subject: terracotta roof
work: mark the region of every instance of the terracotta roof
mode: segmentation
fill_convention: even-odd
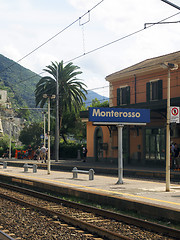
[[[107,82],[108,81],[115,80],[121,78],[128,77],[126,76],[131,76],[135,74],[149,72],[149,71],[162,70],[162,64],[165,62],[169,62],[178,64],[179,62],[180,64],[180,51],[172,53],[166,55],[160,56],[154,58],[148,59],[136,64],[124,69],[117,72],[111,74],[106,77]]]

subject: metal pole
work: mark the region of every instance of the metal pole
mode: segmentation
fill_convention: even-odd
[[[45,127],[46,121],[46,115],[45,117],[46,112],[43,112],[44,116],[44,145],[46,148],[46,135],[45,137],[46,133],[46,125]]]
[[[50,97],[48,97],[48,174],[50,174]]]
[[[59,159],[59,85],[58,76],[59,78],[58,73],[58,62],[57,65],[57,72],[56,87],[56,127],[55,142],[55,161],[57,162]]]
[[[116,184],[123,184],[123,179],[122,181],[123,175],[123,155],[122,140],[122,133],[123,125],[117,125],[118,131],[118,180]]]
[[[11,159],[11,140],[12,136],[11,127],[11,122],[9,122],[10,126],[10,134],[9,147],[9,159]]]
[[[168,70],[167,87],[167,117],[166,134],[166,191],[170,191],[170,69],[168,66]]]

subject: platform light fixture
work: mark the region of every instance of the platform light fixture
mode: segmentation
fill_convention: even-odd
[[[43,98],[48,98],[48,174],[50,174],[50,99],[53,99],[57,96],[53,95],[43,94]]]
[[[57,62],[56,78],[56,124],[55,139],[55,161],[58,162],[59,158],[59,130],[60,132],[59,127],[59,98],[60,100],[59,95],[59,76],[58,72],[59,70],[59,66]]]
[[[170,191],[170,71],[172,70],[176,70],[178,69],[178,65],[173,63],[165,62],[161,64],[162,68],[166,69],[168,70],[167,85],[167,114],[166,131],[166,191]]]

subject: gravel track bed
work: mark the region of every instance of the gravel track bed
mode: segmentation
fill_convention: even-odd
[[[16,237],[20,237],[20,239],[25,240],[41,240],[39,239],[48,240],[67,240],[71,239],[78,240],[95,239],[92,237],[87,237],[78,231],[73,230],[68,228],[58,221],[50,221],[49,218],[43,215],[39,212],[32,211],[32,209],[25,208],[17,204],[7,200],[0,198],[0,205],[1,209],[0,220],[0,224],[4,229],[8,229],[10,233],[14,233]]]
[[[56,219],[49,221],[49,217],[44,216],[44,214],[37,212],[14,203],[0,198],[0,205],[1,209],[0,220],[0,224],[6,229],[12,229],[9,231],[24,239],[29,239],[33,240],[40,239],[49,239],[47,240],[56,239],[83,239],[94,239],[93,237],[84,235],[79,232],[75,231],[64,226]],[[160,240],[162,239],[167,240],[175,239],[151,232],[132,225],[130,225],[110,219],[106,220],[102,217],[96,216],[92,213],[88,213],[77,209],[66,207],[61,204],[51,203],[51,202],[39,199],[23,194],[2,188],[0,188],[1,192],[32,203],[37,204],[42,207],[47,207],[52,210],[54,209],[58,212],[80,219],[89,223],[95,223],[96,226],[105,228],[110,231],[117,232],[122,234],[133,239],[151,240]]]

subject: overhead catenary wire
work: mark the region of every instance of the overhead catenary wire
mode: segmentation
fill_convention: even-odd
[[[141,32],[151,27],[152,27],[158,23],[160,23],[179,14],[180,14],[180,12],[177,13],[172,15],[164,19],[163,19],[156,23],[153,23],[145,28],[142,28],[138,30],[124,36],[115,40],[105,44],[101,46],[91,50],[85,53],[85,52],[82,54],[67,61],[65,63],[71,62],[80,58],[84,56],[99,50],[115,43],[125,39],[136,34]]]
[[[65,62],[66,63],[70,62],[86,55],[94,52],[106,47],[115,43],[119,41],[129,37],[138,33],[146,29],[143,28],[120,38],[108,43],[90,51]],[[21,61],[37,50],[42,46],[46,44],[48,42],[54,38],[62,32],[72,25],[77,21],[79,21],[79,18],[76,20],[61,31],[45,42],[25,56],[3,70],[10,68],[17,63]],[[180,14],[179,12],[177,13],[172,15],[166,18],[159,21],[159,23],[175,16],[179,14]],[[105,0],[102,0],[90,10],[83,15],[80,17],[82,17],[88,13],[89,15],[89,11],[90,11],[100,4],[100,3],[104,1]],[[18,83],[20,83],[24,82],[39,74],[34,74],[33,76],[23,80]],[[154,23],[146,28],[147,29],[153,26],[158,23]],[[39,75],[44,73],[45,72],[40,72]],[[92,89],[90,89],[86,91],[90,91]],[[104,88],[102,87],[101,87],[97,89]],[[145,66],[144,69],[146,68]],[[94,88],[93,90],[95,90]]]
[[[86,15],[88,14],[89,15],[92,10],[93,10],[105,0],[102,0],[94,6],[89,10],[81,16],[68,25],[63,29],[44,42],[30,52],[15,62],[13,63],[9,66],[2,70],[0,73],[6,70],[7,69],[11,68],[11,67],[25,59],[25,58],[29,56],[36,51],[42,47],[55,38],[69,28],[81,19]]]
[[[171,2],[167,0],[160,0],[172,6],[173,7],[178,8],[176,9],[180,10],[180,7]]]
[[[145,76],[147,77],[142,77],[139,79],[138,80],[138,87],[144,87],[146,86],[146,82],[143,81],[149,80],[149,77]],[[96,88],[89,89],[86,91],[92,91],[101,89],[106,88],[110,87],[109,86],[109,85],[105,86],[104,86]],[[163,73],[156,75],[157,76],[155,77],[160,79],[166,77],[167,74],[166,73]],[[104,100],[104,96],[102,96],[103,99],[96,99],[101,102],[103,101],[116,99],[118,97],[113,97],[113,98],[111,97],[107,99],[105,99]],[[113,84],[113,88],[115,89],[119,87],[119,83],[118,82]],[[133,88],[132,84],[134,83],[134,79],[133,79],[128,82],[131,86],[132,90]],[[141,93],[146,93],[146,90],[142,91],[141,89],[141,91],[137,91],[137,92],[143,94]],[[172,88],[179,86],[177,83],[174,87],[173,85]],[[87,102],[86,100],[86,104],[90,104],[93,102]],[[132,93],[131,91],[131,95],[134,95],[133,91]],[[89,97],[91,94],[92,93],[88,93]],[[176,74],[174,71],[172,74]],[[166,89],[166,87],[163,87],[163,89]]]
[[[152,27],[157,24],[157,23],[153,23],[153,24],[145,28],[140,29],[136,31],[126,35],[122,37],[108,43],[97,48],[91,50],[85,53],[85,52],[82,54],[71,59],[64,62],[64,64],[71,62],[84,56],[99,50],[115,43],[125,39],[131,36],[143,31],[148,29],[148,28]],[[171,18],[179,14],[180,14],[180,12],[177,13],[172,15],[168,17],[163,19],[158,22],[159,23]],[[13,65],[16,64],[15,62]],[[101,3],[100,1],[99,5]],[[26,80],[27,79],[23,80],[26,81]],[[11,67],[10,65],[9,68]],[[38,75],[37,73],[36,75]],[[41,73],[42,75],[42,72]]]
[[[116,95],[112,97],[107,98],[109,99],[104,99],[104,97],[103,95],[101,99],[97,99],[98,101],[103,102],[108,100],[112,100],[116,101],[117,100],[117,96]],[[88,91],[91,91],[104,88],[109,87],[109,85],[105,86],[96,88],[88,89]],[[156,78],[163,78],[167,76],[167,74],[165,73],[157,75],[156,74]],[[145,76],[147,77],[140,77],[142,78],[138,79],[138,82],[145,81],[145,80],[149,80],[149,77]],[[136,93],[140,94],[144,94],[146,93],[146,89],[144,88],[143,87],[144,91],[141,90],[136,92]],[[146,82],[142,82],[142,83],[138,84],[138,87],[146,86]],[[173,84],[175,85],[171,86],[172,89],[178,87],[176,86],[180,86],[180,84]],[[113,83],[113,86],[116,90],[116,87],[120,86],[119,85],[119,83],[115,83],[114,85]],[[86,105],[88,104],[92,104],[92,101],[87,101],[89,102],[85,101]],[[132,80],[127,83],[131,84],[135,82],[134,81],[133,78]],[[135,93],[133,92],[131,92],[131,97],[135,95]],[[163,87],[163,89],[167,89],[167,86]],[[177,73],[173,72],[172,71],[172,75]],[[17,108],[22,109],[22,108],[17,107]],[[130,87],[133,89],[133,86]],[[25,108],[23,109],[27,109],[29,108]],[[42,108],[37,108],[40,109]],[[37,109],[36,107],[35,109]]]
[[[123,71],[123,73],[119,73],[121,76],[121,74],[125,74],[140,70],[144,69],[145,70],[147,68],[152,67],[157,65],[155,64],[150,64],[152,65],[138,67],[131,70],[127,69],[128,70]],[[108,86],[110,85],[104,85],[106,86],[99,87],[88,89],[86,90],[88,91],[92,91],[101,89],[106,88],[110,87]],[[32,78],[37,75],[39,74],[36,74],[34,75],[31,77],[30,77],[27,79],[25,80],[28,80]],[[142,78],[138,81],[146,80],[144,79],[150,79],[146,77],[147,78]],[[180,58],[174,58],[173,61],[175,61],[179,59]],[[44,74],[46,72],[40,72],[42,73],[38,73],[40,74]],[[159,75],[156,77],[160,77],[164,75]],[[20,83],[24,81],[20,81],[19,83]],[[117,84],[113,85],[116,86],[116,85]],[[119,86],[119,83],[118,84]]]

